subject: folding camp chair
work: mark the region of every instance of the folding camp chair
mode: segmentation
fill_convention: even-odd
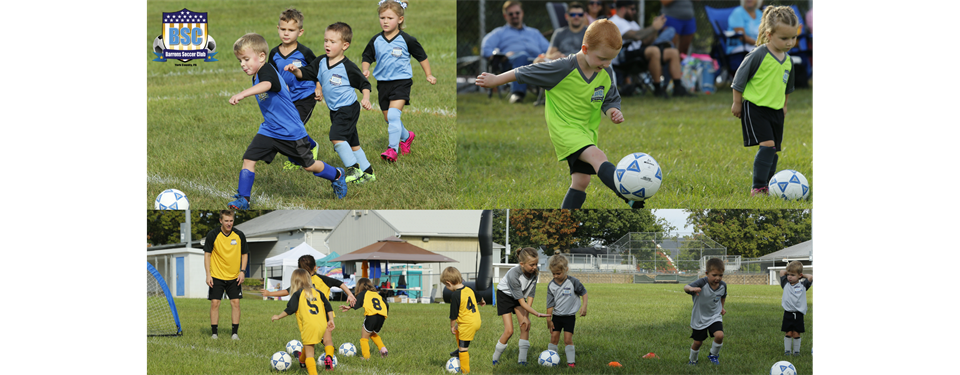
[[[748,52],[727,53],[727,48],[731,40],[739,40],[743,43],[743,34],[736,33],[732,31],[727,31],[729,26],[728,21],[730,14],[738,7],[724,8],[714,8],[709,6],[705,6],[707,17],[714,31],[714,42],[711,48],[710,56],[720,64],[724,79],[725,81],[731,79],[735,74],[737,69]]]

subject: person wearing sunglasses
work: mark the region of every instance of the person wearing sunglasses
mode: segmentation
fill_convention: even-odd
[[[585,10],[582,4],[578,2],[573,2],[568,5],[568,10],[565,17],[568,26],[559,28],[554,32],[550,42],[550,46],[545,56],[549,60],[566,57],[568,55],[574,54],[580,51],[582,45],[587,23],[585,16]]]

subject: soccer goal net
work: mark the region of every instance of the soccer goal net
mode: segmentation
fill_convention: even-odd
[[[147,295],[148,313],[147,322],[148,336],[178,336],[182,335],[182,331],[173,297],[165,281],[156,268],[147,262]]]

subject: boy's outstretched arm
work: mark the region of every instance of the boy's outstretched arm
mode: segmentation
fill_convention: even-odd
[[[282,68],[286,71],[293,73],[297,78],[298,79],[302,79],[303,75],[300,69],[293,64],[289,64]]]
[[[260,94],[269,91],[273,85],[269,81],[265,81],[257,84],[249,88],[244,90],[230,98],[229,101],[230,104],[235,105],[241,100],[247,97]]]
[[[510,71],[497,75],[490,73],[484,72],[479,75],[476,79],[476,85],[487,88],[492,88],[508,83],[516,81],[516,77],[515,70],[510,70]]]

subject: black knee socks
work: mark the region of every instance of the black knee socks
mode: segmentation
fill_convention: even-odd
[[[774,167],[773,164],[776,157],[776,149],[773,147],[760,146],[755,158],[753,178],[753,189],[765,188],[767,185],[771,176],[771,171]]]

